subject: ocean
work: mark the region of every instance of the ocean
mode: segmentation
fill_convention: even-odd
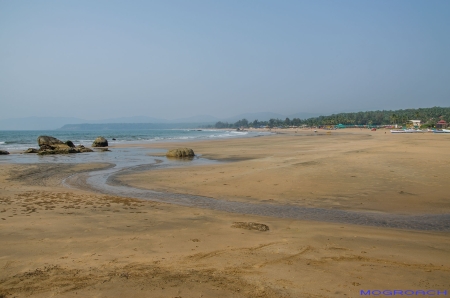
[[[48,130],[12,131],[0,131],[0,150],[4,150],[12,152],[25,150],[29,148],[38,148],[37,141],[38,136],[43,135],[52,136],[64,142],[70,140],[76,145],[80,144],[85,146],[90,147],[95,138],[99,136],[105,137],[110,145],[123,144],[149,143],[153,142],[170,141],[180,141],[216,139],[251,137],[267,135],[271,132],[242,131],[205,129],[200,130],[196,129],[149,129],[147,130],[119,130],[83,131]]]

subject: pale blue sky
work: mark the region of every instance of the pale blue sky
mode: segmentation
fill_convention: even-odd
[[[68,116],[88,119],[136,116],[140,115],[170,119],[205,114],[222,118],[248,112],[270,111],[287,115],[299,112],[317,112],[326,114],[331,112],[440,106],[450,106],[450,1],[377,0],[373,1],[90,1],[0,1],[0,119],[33,116]]]

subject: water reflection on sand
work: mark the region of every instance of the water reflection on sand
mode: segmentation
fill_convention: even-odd
[[[165,151],[139,148],[115,148],[108,152],[83,153],[69,155],[39,156],[32,154],[14,154],[1,159],[0,163],[107,163],[115,165],[106,169],[72,175],[64,180],[63,184],[68,187],[87,189],[106,194],[170,203],[190,207],[195,207],[236,213],[285,218],[374,226],[406,229],[450,231],[450,214],[439,214],[405,215],[376,212],[351,211],[334,209],[316,208],[287,205],[239,202],[186,194],[181,194],[165,192],[159,192],[147,189],[142,189],[123,184],[116,178],[120,175],[159,168],[190,166],[205,164],[219,163],[219,162],[198,157],[187,160],[168,159],[163,156],[150,156]]]

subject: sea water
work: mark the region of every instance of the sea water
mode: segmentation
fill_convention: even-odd
[[[52,136],[64,142],[70,140],[76,145],[80,144],[89,147],[91,146],[96,137],[101,136],[105,137],[108,141],[109,145],[124,144],[148,143],[160,141],[174,141],[229,138],[250,137],[265,135],[270,134],[270,132],[242,131],[228,130],[201,129],[147,129],[145,130],[111,130],[85,131],[44,130],[40,131],[36,130],[26,131],[0,131],[0,150],[13,151],[22,151],[31,148],[37,148],[37,137],[43,135]]]

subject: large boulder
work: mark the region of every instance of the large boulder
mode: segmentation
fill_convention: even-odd
[[[4,150],[0,150],[0,155],[6,155],[11,154],[9,152]]]
[[[44,145],[52,146],[53,145],[64,144],[64,143],[56,138],[49,136],[39,136],[37,139],[38,144],[40,147]]]
[[[108,142],[104,137],[98,136],[100,137],[97,137],[94,141],[92,145],[92,147],[106,147],[108,146]]]
[[[168,151],[166,154],[167,158],[168,157],[185,158],[194,157],[195,155],[193,150],[189,148],[176,148],[178,149],[173,149]]]

